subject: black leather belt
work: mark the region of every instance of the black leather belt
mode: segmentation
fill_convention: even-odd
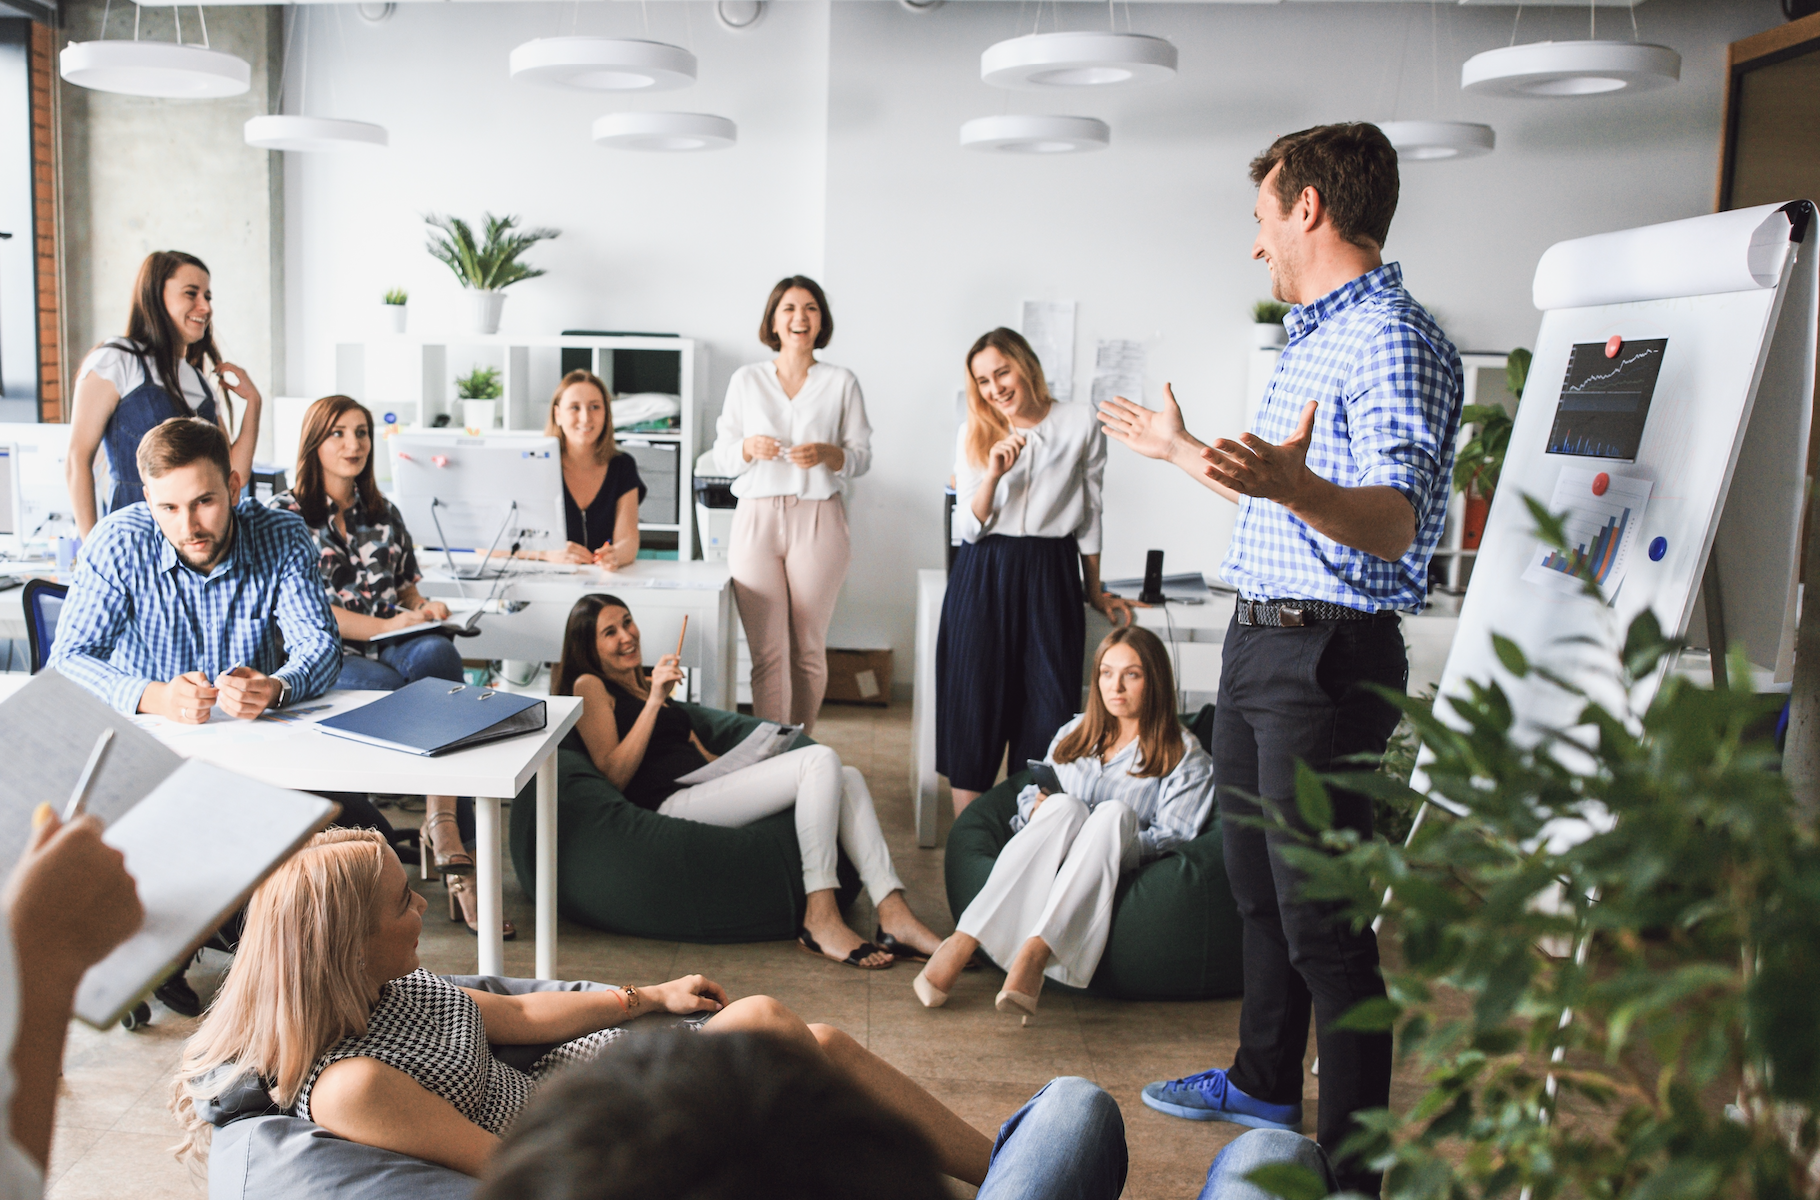
[[[1303,627],[1322,621],[1364,621],[1397,617],[1394,609],[1373,613],[1315,600],[1283,600],[1255,601],[1239,599],[1236,606],[1237,620],[1242,625],[1251,626],[1293,628]]]

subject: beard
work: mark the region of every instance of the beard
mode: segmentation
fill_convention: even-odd
[[[231,523],[223,536],[204,535],[184,544],[173,543],[173,547],[183,564],[192,570],[205,575],[223,558],[233,539],[233,527]],[[203,549],[198,553],[188,548],[196,543],[202,543]]]

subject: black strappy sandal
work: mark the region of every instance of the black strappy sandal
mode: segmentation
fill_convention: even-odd
[[[819,957],[863,970],[879,970],[888,969],[893,965],[895,960],[876,966],[866,966],[864,960],[876,954],[889,952],[870,942],[864,942],[843,960],[835,960],[826,955],[804,927],[799,927],[797,940],[800,948]]]
[[[874,941],[879,949],[892,955],[895,960],[926,963],[930,956],[918,950],[913,946],[890,935],[880,926],[875,934]]]

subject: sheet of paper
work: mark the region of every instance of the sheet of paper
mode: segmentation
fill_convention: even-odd
[[[1059,302],[1026,300],[1023,304],[1022,321],[1020,331],[1035,351],[1042,366],[1051,396],[1060,403],[1072,399],[1076,311],[1077,305],[1074,301]]]
[[[1538,543],[1521,579],[1564,594],[1578,594],[1582,589],[1582,569],[1589,569],[1608,603],[1616,596],[1634,552],[1653,484],[1649,481],[1615,474],[1588,467],[1563,466],[1548,506],[1552,513],[1565,513],[1569,552]]]
[[[1113,396],[1122,396],[1139,404],[1143,404],[1146,349],[1141,341],[1122,339],[1100,339],[1097,345],[1090,397],[1096,411]]]
[[[108,1028],[231,915],[273,868],[333,818],[335,803],[314,795],[273,787],[191,758],[105,831],[104,840],[123,853],[147,914],[142,928],[84,975],[75,997],[75,1014],[97,1028]]]
[[[677,782],[690,785],[704,783],[766,760],[787,750],[801,731],[801,726],[766,723],[753,730],[744,740],[714,761],[688,774],[678,778]]]

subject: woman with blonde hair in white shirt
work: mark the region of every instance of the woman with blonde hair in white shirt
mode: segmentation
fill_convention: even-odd
[[[1034,1015],[1045,975],[1071,987],[1087,987],[1104,951],[1111,924],[1113,903],[1121,875],[1199,836],[1212,810],[1212,758],[1177,719],[1174,682],[1166,648],[1153,633],[1138,626],[1113,629],[1098,647],[1087,709],[1058,731],[1046,757],[1064,791],[1052,794],[1033,782],[1020,792],[1012,837],[997,858],[987,882],[962,913],[955,928],[913,983],[923,1005],[938,1008],[977,948],[1007,967],[1007,979],[994,1004],[999,1011]]]
[[[1038,357],[1021,334],[1002,326],[980,337],[966,354],[967,419],[958,433],[954,471],[956,493],[955,530],[962,539],[947,583],[936,653],[937,771],[949,779],[957,814],[994,783],[1008,748],[1013,765],[1039,757],[1055,731],[1076,711],[1085,638],[1084,601],[1117,624],[1130,621],[1130,603],[1102,590],[1099,572],[1105,441],[1091,405],[1056,402],[1050,395]]]
[[[736,598],[751,651],[753,712],[764,719],[813,727],[826,686],[826,635],[851,556],[844,495],[852,480],[864,474],[870,463],[870,430],[859,385],[852,371],[815,359],[833,335],[833,321],[824,292],[812,278],[792,276],[779,281],[770,293],[759,329],[760,340],[778,353],[774,359],[741,367],[731,378],[713,453],[739,499],[728,553]]]

